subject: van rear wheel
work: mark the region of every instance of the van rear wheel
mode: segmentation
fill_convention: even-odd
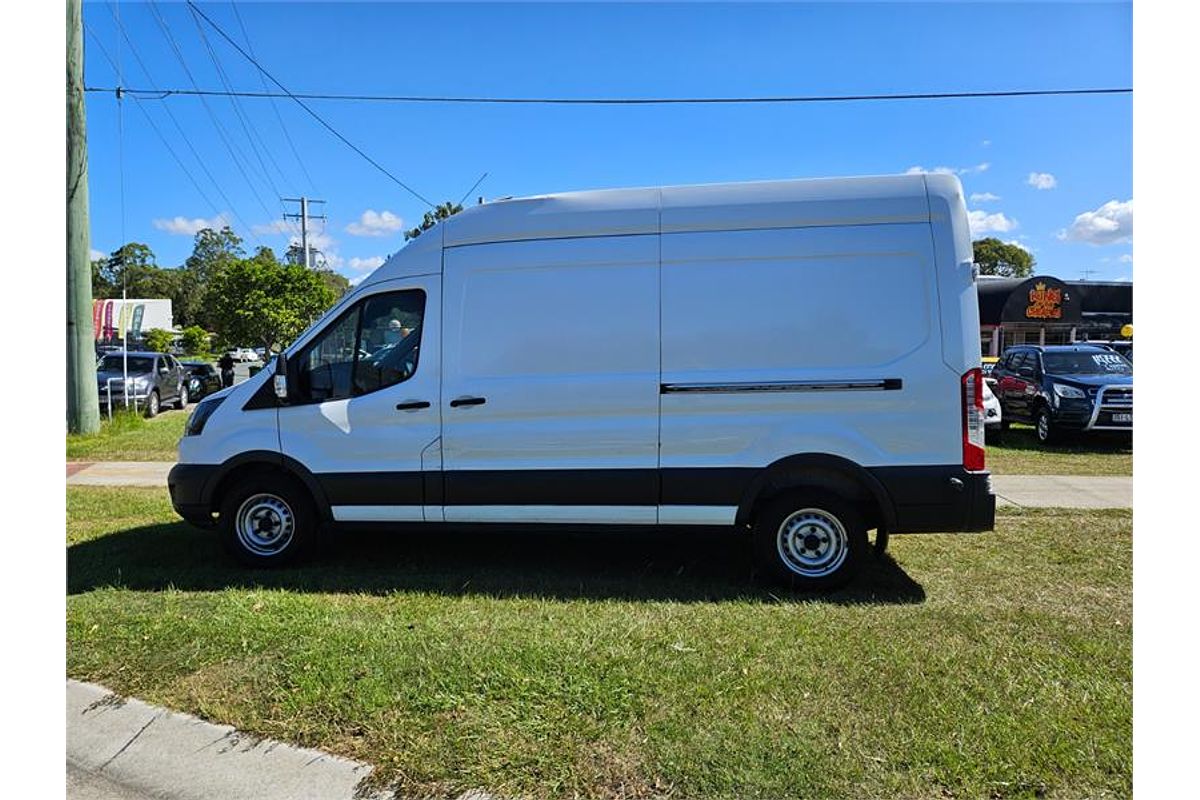
[[[801,590],[830,590],[843,586],[853,578],[870,549],[866,525],[860,512],[848,501],[830,492],[805,491],[788,494],[770,501],[757,516],[754,528],[755,559],[760,573],[772,582]]]
[[[294,479],[277,473],[264,472],[251,475],[228,492],[221,503],[219,523],[221,537],[226,550],[245,565],[260,567],[268,567],[292,563],[309,551],[315,539],[318,523],[315,506],[306,489]]]

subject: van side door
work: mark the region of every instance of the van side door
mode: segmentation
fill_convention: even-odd
[[[440,433],[440,275],[382,282],[334,318],[288,358],[289,403],[278,410],[281,453],[298,461],[314,475],[330,504],[335,521],[358,522],[421,521],[426,520],[426,483],[434,485],[441,466],[436,444]],[[440,500],[435,497],[428,518],[440,519]]]
[[[446,302],[443,406],[446,521],[656,523],[658,483],[659,370],[658,235],[649,234],[480,244],[446,248],[444,260]]]

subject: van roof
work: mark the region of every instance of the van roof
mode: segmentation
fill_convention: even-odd
[[[442,223],[445,247],[495,242],[578,237],[794,227],[926,222],[930,220],[929,192],[962,192],[957,180],[921,174],[843,178],[804,179],[569,192],[500,200],[469,208]]]

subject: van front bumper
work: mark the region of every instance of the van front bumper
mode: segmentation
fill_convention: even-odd
[[[881,483],[891,498],[895,512],[895,524],[890,533],[952,532],[980,532],[994,529],[996,499],[992,490],[990,472],[970,472],[959,466],[912,466],[908,467],[877,467],[869,470]]]
[[[211,502],[212,480],[219,469],[218,465],[196,464],[176,464],[170,471],[168,477],[168,487],[172,504],[177,514],[189,522],[200,527],[214,527],[215,521],[212,513]]]

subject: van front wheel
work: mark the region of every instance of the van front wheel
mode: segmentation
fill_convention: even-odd
[[[841,587],[852,579],[869,549],[866,525],[859,511],[843,498],[825,492],[796,492],[770,501],[757,516],[754,531],[754,546],[758,570],[772,581],[801,590],[828,590]]]
[[[290,477],[271,473],[254,474],[227,493],[221,505],[219,521],[223,544],[232,556],[250,566],[265,567],[292,563],[308,550],[315,538],[317,526],[315,506],[303,486]]]

